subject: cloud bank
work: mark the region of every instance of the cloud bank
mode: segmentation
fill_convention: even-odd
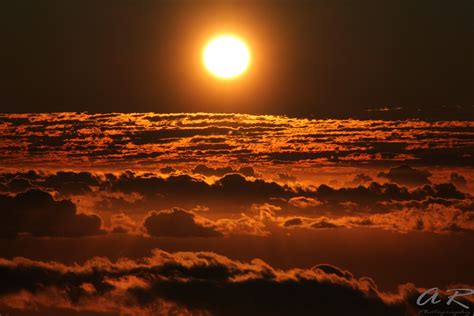
[[[421,290],[410,284],[400,286],[398,293],[387,293],[379,291],[373,280],[365,277],[357,278],[349,272],[330,265],[317,265],[310,269],[297,269],[283,270],[277,269],[258,259],[247,263],[234,260],[212,253],[204,252],[187,252],[169,253],[156,249],[152,256],[138,260],[121,259],[115,262],[102,258],[91,259],[83,265],[69,266],[54,262],[47,263],[18,258],[11,260],[0,259],[0,277],[3,281],[0,290],[0,306],[13,310],[25,310],[39,308],[61,308],[85,311],[165,315],[172,309],[182,314],[223,315],[300,315],[311,311],[318,314],[331,315],[419,315],[415,301]],[[457,310],[453,307],[437,305],[436,310]],[[459,299],[463,302],[472,306],[472,301]]]

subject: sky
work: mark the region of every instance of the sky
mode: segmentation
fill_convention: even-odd
[[[474,108],[473,69],[474,2],[470,0],[287,1],[281,0],[168,0],[20,0],[0,3],[0,315],[99,316],[197,315],[202,316],[347,315],[382,316],[465,315],[474,309]],[[243,40],[250,51],[250,67],[238,77],[220,79],[205,68],[201,58],[206,43],[222,34]],[[436,288],[440,303],[419,305],[425,291]],[[220,66],[221,58],[235,55],[210,52],[210,64]],[[448,300],[456,288],[456,301]]]
[[[473,114],[473,20],[474,4],[468,0],[450,2],[434,0],[403,1],[229,1],[188,1],[184,0],[162,1],[89,1],[21,0],[2,4],[1,93],[3,112],[48,112],[55,111],[124,112],[232,112],[258,114],[266,113],[327,118],[383,116],[387,117],[458,118]],[[225,83],[217,81],[206,73],[200,63],[200,52],[206,41],[219,32],[232,32],[246,39],[254,56],[251,70],[241,79]],[[395,109],[383,114],[367,109]]]

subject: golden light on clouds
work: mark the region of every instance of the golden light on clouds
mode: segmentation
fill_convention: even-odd
[[[232,79],[246,72],[250,64],[251,56],[250,51],[246,43],[241,39],[233,35],[221,35],[214,38],[207,43],[203,50],[202,60],[205,67],[210,73],[221,79]]]

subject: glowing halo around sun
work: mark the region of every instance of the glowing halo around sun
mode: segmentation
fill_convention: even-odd
[[[237,77],[246,72],[250,64],[250,58],[251,60],[250,52],[244,41],[233,35],[221,35],[214,38],[207,43],[203,50],[202,60],[205,67],[210,73],[221,79],[231,79]]]

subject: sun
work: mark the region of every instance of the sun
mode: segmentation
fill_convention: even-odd
[[[246,72],[250,64],[251,55],[248,47],[244,41],[233,35],[221,35],[214,38],[207,43],[203,50],[202,60],[205,67],[209,72],[221,79],[232,79]]]

